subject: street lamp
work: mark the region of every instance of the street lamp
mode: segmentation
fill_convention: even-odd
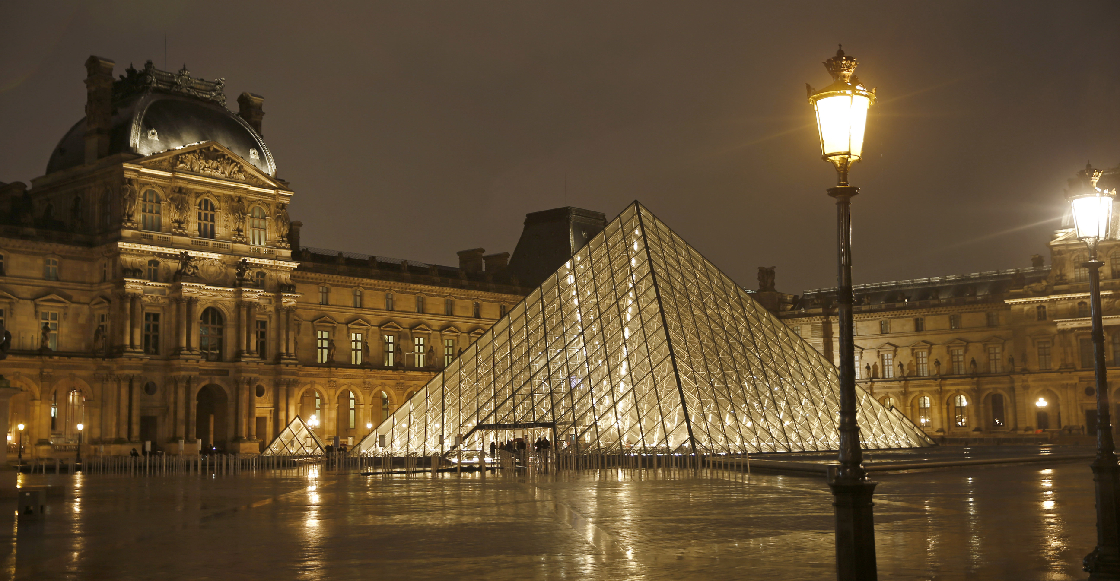
[[[19,434],[17,454],[17,466],[19,467],[19,471],[22,471],[22,433],[25,428],[25,424],[21,423],[17,425],[17,427]]]
[[[84,427],[83,423],[78,423],[76,427],[78,431],[78,441],[76,454],[76,458],[75,471],[79,470],[79,467],[81,463],[81,452],[82,438]]]
[[[1066,193],[1071,206],[1076,236],[1087,244],[1090,258],[1081,265],[1088,269],[1092,325],[1092,340],[1094,345],[1097,417],[1097,456],[1091,465],[1095,482],[1097,521],[1097,547],[1083,559],[1083,569],[1090,573],[1089,579],[1120,579],[1120,519],[1117,502],[1120,497],[1120,476],[1111,429],[1101,307],[1099,269],[1104,263],[1097,258],[1097,246],[1100,240],[1108,238],[1111,225],[1113,200],[1117,192],[1100,189],[1097,184],[1102,172],[1088,165],[1069,181],[1069,188]]]
[[[853,328],[853,294],[851,274],[851,198],[858,194],[858,188],[848,185],[848,172],[851,164],[861,159],[867,112],[876,99],[875,90],[865,88],[854,74],[858,61],[840,50],[824,63],[834,82],[817,92],[807,83],[808,99],[815,109],[823,159],[833,164],[838,172],[838,185],[827,190],[837,203],[838,252],[838,279],[837,308],[839,323],[839,368],[840,376],[839,465],[829,470],[829,485],[833,493],[836,521],[835,536],[838,579],[842,581],[877,580],[872,503],[872,496],[876,483],[869,481],[863,467],[857,420]]]

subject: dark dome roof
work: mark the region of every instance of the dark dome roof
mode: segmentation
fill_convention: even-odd
[[[109,139],[109,154],[130,153],[146,156],[204,141],[214,141],[224,146],[270,176],[275,176],[275,162],[261,136],[241,118],[218,103],[180,94],[149,91],[115,102]],[[47,167],[47,174],[85,164],[85,122],[84,117],[64,136],[52,154]]]

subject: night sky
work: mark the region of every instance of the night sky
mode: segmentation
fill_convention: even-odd
[[[323,3],[6,2],[0,8],[0,182],[29,181],[43,173],[50,153],[66,130],[85,114],[84,61],[91,53],[117,61],[116,75],[151,58],[159,68],[178,70],[185,63],[194,76],[225,79],[230,108],[243,90],[265,96],[264,137],[296,194],[291,218],[305,222],[302,244],[452,265],[457,250],[475,247],[513,252],[525,213],[571,204],[614,215],[637,198],[739,283],[755,288],[757,266],[776,266],[778,290],[794,293],[835,283],[835,206],[824,190],[835,183],[835,171],[819,157],[818,138],[803,84],[824,87],[830,80],[822,64],[840,44],[861,62],[857,74],[881,99],[870,115],[864,161],[853,168],[851,182],[863,191],[854,204],[855,281],[861,283],[1029,266],[1029,255],[1042,252],[1065,206],[1061,190],[1086,160],[1101,168],[1120,164],[1120,6],[1115,2],[884,2],[878,3],[686,2],[463,2]]]

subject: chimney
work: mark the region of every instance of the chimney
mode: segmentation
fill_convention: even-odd
[[[85,82],[87,89],[85,145],[85,163],[89,164],[107,156],[109,149],[109,133],[112,115],[112,75],[115,62],[96,56],[90,56],[85,63],[87,74]]]
[[[301,251],[300,243],[300,230],[303,225],[302,221],[291,221],[288,234],[288,239],[293,255]]]
[[[238,115],[248,123],[259,135],[263,137],[262,124],[264,113],[262,108],[263,104],[263,97],[259,95],[247,92],[243,92],[237,99],[239,106],[239,111]]]
[[[460,266],[459,267],[462,272],[469,273],[479,273],[483,271],[485,250],[482,248],[464,250],[458,252]]]
[[[484,256],[485,266],[485,272],[495,274],[505,269],[508,264],[510,253],[504,252]]]

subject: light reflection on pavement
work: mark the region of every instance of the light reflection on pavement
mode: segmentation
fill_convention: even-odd
[[[532,478],[429,476],[384,479],[315,469],[225,476],[124,477],[120,476],[23,476],[24,485],[51,485],[48,514],[36,520],[0,516],[0,576],[24,579],[456,579],[476,576],[491,579],[834,579],[831,495],[823,479],[755,474],[748,483],[725,477],[643,477],[641,472],[607,472]],[[1086,461],[1047,464],[982,466],[900,474],[876,474],[875,513],[879,572],[882,579],[1081,579],[1080,561],[1095,543],[1093,481]]]

